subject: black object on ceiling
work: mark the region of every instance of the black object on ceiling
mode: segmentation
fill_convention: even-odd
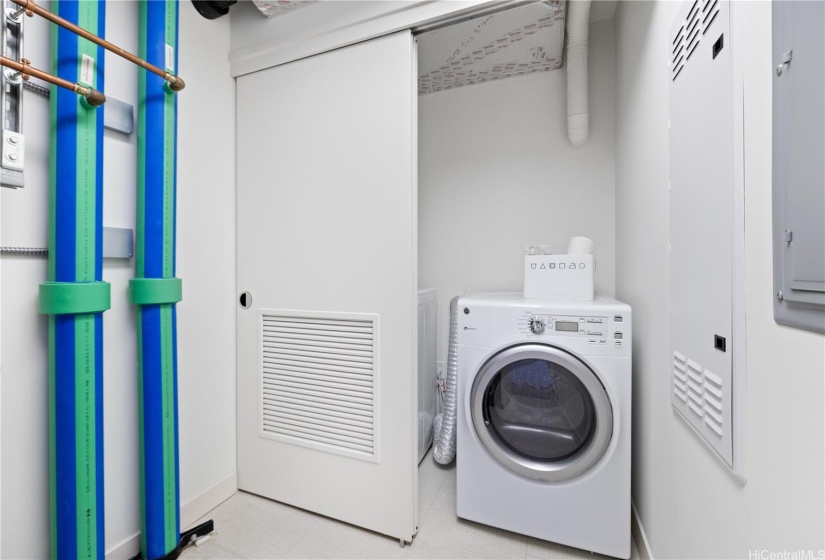
[[[207,19],[213,20],[229,13],[229,7],[232,5],[237,3],[237,0],[191,0],[198,13]]]

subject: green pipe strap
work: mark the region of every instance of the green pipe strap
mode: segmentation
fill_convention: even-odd
[[[136,278],[129,281],[129,293],[131,302],[135,305],[173,304],[182,301],[182,280],[179,278]]]
[[[93,282],[47,282],[39,285],[39,313],[49,315],[84,314],[101,313],[111,308],[110,283],[101,281]]]

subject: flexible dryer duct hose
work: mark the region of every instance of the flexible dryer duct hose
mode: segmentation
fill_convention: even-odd
[[[568,138],[572,145],[577,146],[584,144],[589,135],[588,72],[589,26],[590,0],[569,0],[567,14],[567,91],[568,113]]]
[[[450,303],[450,322],[446,381],[446,392],[443,413],[436,416],[433,422],[434,434],[434,448],[433,455],[438,463],[446,465],[454,460],[456,453],[457,388],[457,366],[458,320],[457,309],[460,296],[455,296]]]
[[[110,307],[110,285],[102,281],[102,224],[103,112],[89,106],[74,92],[52,85],[50,99],[50,156],[48,281],[40,285],[39,311],[49,316],[49,410],[51,558],[104,558],[103,409],[103,347],[102,312]],[[51,27],[52,74],[103,91],[103,49],[58,26]],[[52,12],[101,36],[105,35],[105,1],[58,0],[51,3]]]
[[[138,147],[136,277],[130,284],[130,298],[139,308],[137,314],[139,383],[141,511],[142,519],[141,552],[144,559],[156,559],[174,555],[180,542],[176,313],[175,304],[181,300],[181,282],[175,275],[176,134],[177,116],[177,96],[169,90],[164,79],[140,68],[139,76],[137,141]],[[139,56],[172,74],[177,71],[178,2],[174,0],[140,0]]]

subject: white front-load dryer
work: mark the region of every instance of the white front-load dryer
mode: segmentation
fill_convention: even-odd
[[[521,294],[495,293],[464,297],[458,303],[457,516],[545,540],[621,558],[631,557],[630,499],[631,427],[631,308],[625,304],[602,296],[591,302],[565,302],[522,299]]]

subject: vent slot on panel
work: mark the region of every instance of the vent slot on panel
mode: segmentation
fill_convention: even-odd
[[[702,384],[703,386],[702,373],[703,369],[701,365],[692,360],[688,359],[687,364],[688,408],[701,418],[703,415],[703,405]]]
[[[377,461],[376,425],[377,367],[377,316],[333,313],[286,312],[263,310],[261,314],[261,434],[273,439],[339,454]]]
[[[705,423],[720,437],[724,435],[723,400],[724,402],[723,383],[721,378],[710,371],[706,369],[704,372],[703,397],[704,401]]]
[[[714,0],[711,2],[709,1],[705,4],[711,4],[711,6],[703,20],[703,36],[710,29],[711,25],[718,15],[719,11],[718,0]]]
[[[689,11],[685,20],[673,37],[672,41],[671,70],[672,80],[676,80],[697,49],[702,39],[719,13],[719,0],[696,0]]]
[[[685,356],[678,352],[674,352],[673,369],[673,380],[674,394],[682,401],[686,403],[688,398],[687,395],[687,368]]]
[[[673,49],[671,63],[672,74],[674,81],[682,69],[685,51],[684,38],[685,26],[681,26],[673,40]]]

